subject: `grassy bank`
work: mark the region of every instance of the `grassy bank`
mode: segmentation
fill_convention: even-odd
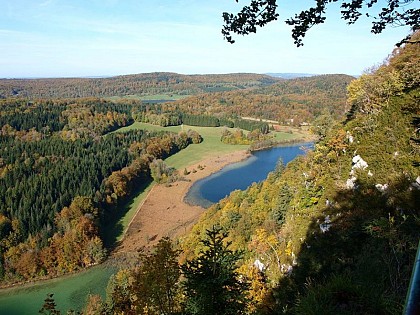
[[[58,278],[26,284],[22,286],[0,290],[0,314],[15,315],[29,315],[38,314],[38,310],[40,310],[48,293],[54,293],[54,298],[57,304],[57,308],[64,314],[68,309],[80,310],[84,307],[86,300],[88,294],[98,294],[104,298],[107,285],[110,276],[116,272],[116,268],[105,265],[100,265],[88,269],[84,271],[69,275],[62,276]]]
[[[153,187],[155,182],[146,182],[136,189],[131,198],[125,204],[121,206],[118,212],[122,214],[118,217],[104,229],[107,232],[102,237],[107,248],[113,249],[122,239],[138,209],[141,204],[146,198],[148,194]]]

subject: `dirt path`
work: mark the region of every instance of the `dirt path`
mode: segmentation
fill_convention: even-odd
[[[193,225],[198,219],[205,209],[199,206],[193,206],[186,204],[183,200],[189,189],[194,182],[200,179],[208,176],[229,164],[237,162],[245,159],[250,156],[245,150],[235,152],[207,159],[188,167],[189,175],[183,176],[189,181],[179,181],[168,187],[164,185],[155,185],[137,211],[136,215],[131,222],[121,243],[116,249],[114,254],[135,252],[139,250],[143,247],[150,247],[157,243],[160,238],[167,236],[174,238],[183,234],[190,230]],[[199,170],[198,165],[202,165],[203,169]],[[196,172],[191,172],[194,168]]]

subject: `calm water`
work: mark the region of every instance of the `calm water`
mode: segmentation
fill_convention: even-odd
[[[106,267],[102,265],[90,269],[81,273],[50,280],[43,282],[22,287],[0,290],[0,315],[30,315],[37,314],[43,304],[45,299],[49,293],[54,293],[54,298],[58,307],[61,311],[64,315],[68,309],[80,310],[84,307],[86,300],[88,294],[98,294],[104,297],[107,284],[110,276],[116,272],[116,268]]]
[[[258,182],[263,180],[267,177],[268,173],[274,170],[280,157],[286,165],[298,155],[305,154],[301,147],[311,148],[313,143],[306,143],[304,144],[298,144],[287,146],[276,147],[268,150],[254,152],[250,158],[244,161],[226,166],[220,171],[208,177],[196,182],[189,191],[185,199],[188,203],[202,206],[206,208],[217,202],[227,196],[233,191],[237,189],[244,190],[254,182]]]

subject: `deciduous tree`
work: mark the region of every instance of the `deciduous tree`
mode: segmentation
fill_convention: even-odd
[[[417,0],[388,0],[385,5],[382,1],[374,0],[316,0],[311,7],[290,18],[285,21],[288,25],[292,26],[292,37],[295,43],[298,47],[303,45],[303,39],[309,29],[315,25],[324,23],[326,19],[326,10],[328,5],[337,2],[341,4],[341,16],[349,25],[357,22],[360,17],[364,15],[372,20],[371,32],[375,34],[379,34],[389,26],[409,26],[414,32],[420,28],[420,10],[413,5]],[[256,33],[258,27],[262,27],[271,22],[279,19],[278,6],[279,1],[275,0],[251,0],[250,4],[244,7],[240,12],[235,15],[224,11],[223,16],[225,23],[222,30],[222,34],[227,41],[231,43],[235,42],[231,34],[234,33],[241,35],[246,35],[252,33]],[[399,44],[410,42],[411,34],[400,42]]]

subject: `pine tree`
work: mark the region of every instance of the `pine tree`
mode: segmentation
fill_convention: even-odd
[[[206,314],[210,315],[235,314],[244,314],[245,310],[247,284],[240,281],[236,270],[238,261],[242,255],[239,252],[230,250],[229,247],[231,243],[226,241],[227,233],[222,232],[221,228],[213,226],[211,230],[206,231],[206,238],[200,241],[205,247],[196,258],[186,262],[181,268],[185,277],[184,286],[186,298],[185,307],[185,311],[189,314]]]
[[[135,274],[135,278],[133,291],[136,296],[135,303],[138,311],[143,311],[147,309],[148,314],[159,314],[163,315],[176,314],[180,308],[179,298],[180,290],[179,282],[180,272],[178,261],[178,251],[174,249],[170,239],[164,236],[155,247],[155,252],[142,257],[140,266]]]
[[[39,311],[40,314],[56,315],[60,315],[61,313],[60,311],[56,309],[57,306],[54,299],[54,294],[50,293],[51,294],[47,294],[47,298],[44,301],[44,303],[42,307]]]

